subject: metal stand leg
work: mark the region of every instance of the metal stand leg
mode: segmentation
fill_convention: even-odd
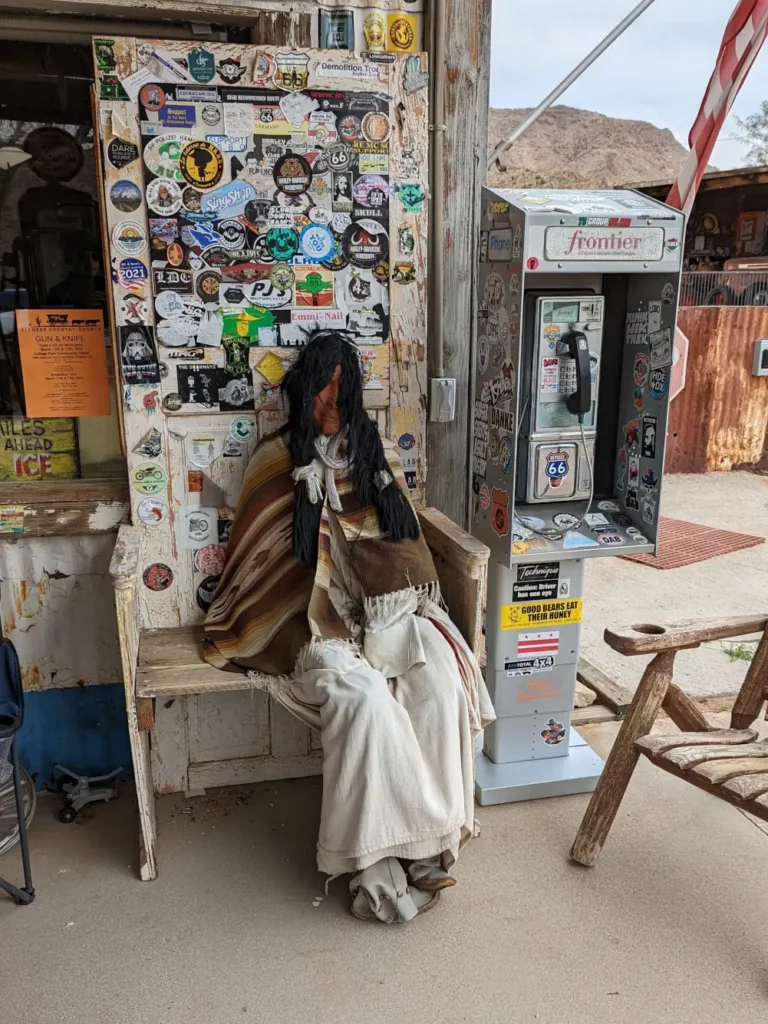
[[[20,889],[0,877],[0,887],[12,897],[15,903],[22,905],[31,904],[36,897],[32,882],[26,825],[21,786],[21,778],[16,739],[15,736],[11,746],[11,760],[13,771],[15,800],[19,825],[20,846],[24,878],[24,888]]]

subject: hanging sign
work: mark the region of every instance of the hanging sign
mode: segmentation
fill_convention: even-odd
[[[0,481],[34,482],[49,479],[71,479],[78,477],[77,447],[74,420],[70,418],[33,418],[9,417],[0,419]]]

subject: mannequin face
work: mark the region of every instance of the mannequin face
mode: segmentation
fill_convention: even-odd
[[[340,387],[340,383],[342,368],[337,366],[329,384],[314,398],[312,410],[313,417],[323,435],[331,435],[337,432],[343,426],[337,404]]]

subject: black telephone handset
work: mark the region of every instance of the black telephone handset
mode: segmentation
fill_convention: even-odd
[[[566,398],[566,406],[569,412],[581,417],[590,412],[592,400],[591,389],[591,374],[589,346],[586,335],[580,331],[572,329],[561,336],[558,347],[562,354],[566,354],[576,361],[576,390]]]

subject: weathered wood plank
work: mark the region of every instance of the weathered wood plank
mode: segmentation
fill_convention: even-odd
[[[708,620],[683,620],[679,622],[629,626],[621,628],[606,629],[604,635],[605,642],[620,653],[629,656],[675,650],[714,640],[762,632],[768,624],[768,614],[757,613],[752,616],[719,617]]]
[[[582,725],[593,724],[616,721],[616,715],[610,708],[597,704],[583,708],[577,708],[572,712],[571,721],[572,726],[577,728]]]
[[[761,742],[751,742],[721,746],[713,745],[703,746],[691,745],[675,748],[661,755],[661,759],[682,769],[687,770],[701,764],[732,758],[761,757],[768,757],[768,741]]]
[[[136,697],[162,696],[167,697],[178,697],[186,695],[249,689],[253,686],[245,673],[223,671],[207,664],[202,657],[201,646],[203,631],[199,625],[169,629],[143,631],[141,635],[136,681]]]
[[[579,660],[577,668],[577,679],[596,693],[601,703],[617,713],[623,713],[627,711],[632,702],[633,693],[612,679],[582,656]]]
[[[698,745],[714,746],[720,744],[730,746],[734,744],[750,743],[758,738],[757,732],[751,729],[740,731],[728,729],[712,730],[705,733],[679,733],[672,735],[648,735],[635,741],[636,747],[646,754],[659,755],[678,747],[690,747]]]
[[[704,732],[711,733],[713,729],[697,705],[674,683],[670,683],[662,708],[675,724],[683,731]]]
[[[634,742],[649,733],[659,711],[672,676],[675,652],[668,651],[658,654],[646,668],[629,711],[610,753],[572,847],[571,858],[585,866],[593,866],[598,858],[640,754]]]
[[[154,701],[150,698],[139,698],[136,702],[136,707],[138,727],[140,732],[150,732],[154,727]]]
[[[747,766],[744,772],[737,771],[731,777],[730,764],[740,762],[717,762],[711,765],[703,765],[691,770],[684,770],[660,758],[650,757],[652,763],[668,773],[706,792],[764,820],[768,820],[768,806],[762,805],[755,800],[745,802],[737,795],[723,785],[713,784],[707,776],[701,773],[707,770],[707,774],[715,773],[715,778],[719,780],[721,774],[727,778],[744,774],[759,772],[759,765],[766,766],[763,759],[756,760],[744,759],[740,763]]]
[[[472,536],[436,508],[428,508],[419,513],[420,524],[426,541],[433,553],[441,555],[460,571],[470,578],[477,578],[484,573],[489,558],[490,552],[487,546]]]
[[[768,792],[768,774],[762,774],[758,775],[749,775],[739,776],[727,780],[721,784],[721,788],[733,794],[738,798],[742,800],[752,799]]]
[[[260,757],[233,759],[193,764],[189,766],[189,785],[191,789],[203,789],[319,775],[322,774],[322,751],[302,757]]]
[[[744,757],[734,757],[720,761],[709,762],[696,766],[685,774],[694,773],[714,786],[741,775],[765,774],[768,778],[768,761],[762,756],[752,757]]]
[[[733,728],[744,728],[753,722],[760,712],[764,699],[764,694],[768,681],[768,628],[762,636],[732,710],[731,723]]]

